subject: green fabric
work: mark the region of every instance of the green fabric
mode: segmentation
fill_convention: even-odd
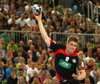
[[[0,38],[4,38],[5,43],[9,43],[9,39],[11,39],[10,35],[8,34],[6,37],[4,33],[0,35]]]
[[[32,0],[34,4],[36,1],[36,0]],[[41,3],[43,3],[43,0],[40,0]]]
[[[20,65],[20,64],[19,62],[16,66],[16,69],[18,69]]]
[[[26,71],[24,69],[24,74],[22,75],[27,76],[28,76]],[[19,71],[17,71],[17,76],[19,76]]]
[[[97,69],[100,70],[100,63],[96,63]]]
[[[72,64],[65,61],[61,59],[60,58],[59,65],[64,68],[69,69],[71,68]]]
[[[5,80],[1,82],[3,83],[1,84],[7,84],[7,81]]]
[[[94,48],[95,47],[95,43],[91,43],[91,47]]]
[[[13,50],[14,51],[18,51],[18,46],[15,44],[14,43]],[[8,44],[7,49],[8,51],[9,49],[11,45],[12,44]]]
[[[57,6],[57,11],[60,11],[58,12],[63,13],[64,9],[63,8],[59,8],[59,6]]]

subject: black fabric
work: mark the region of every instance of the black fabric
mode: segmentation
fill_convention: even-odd
[[[14,79],[10,76],[7,80],[7,84],[17,84],[18,79],[16,78]]]
[[[64,46],[60,44],[58,44],[52,40],[51,39],[51,44],[50,48],[54,51],[55,54],[56,52],[55,59],[55,64],[56,74],[60,76],[61,77],[63,78],[61,79],[72,80],[73,79],[72,75],[73,73],[76,74],[76,69],[78,62],[78,58],[76,53],[74,53],[74,54],[69,56],[66,54],[65,53],[66,46]],[[61,66],[60,64],[60,60],[61,60],[68,63],[68,64],[65,63],[65,67]],[[68,69],[67,65],[69,66],[70,63],[71,65],[70,69],[69,67]],[[63,63],[62,65],[64,65]]]
[[[75,80],[71,81],[62,82],[59,84],[80,84],[78,80]]]

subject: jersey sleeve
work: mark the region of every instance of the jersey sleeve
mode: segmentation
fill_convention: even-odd
[[[79,58],[77,66],[78,70],[84,70],[84,65],[82,60],[80,56],[78,56],[78,60]]]
[[[54,50],[52,51],[55,52],[59,49],[62,48],[62,45],[57,43],[51,39],[50,42],[50,49]]]

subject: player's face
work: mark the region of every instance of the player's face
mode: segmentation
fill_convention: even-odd
[[[73,41],[69,41],[71,42],[67,43],[67,48],[68,54],[73,54],[77,46],[77,43]]]

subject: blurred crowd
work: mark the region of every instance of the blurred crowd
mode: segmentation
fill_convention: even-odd
[[[83,2],[80,0],[74,0],[71,8],[74,13],[73,14],[71,13],[70,15],[70,11],[68,7],[64,8],[62,4],[60,2],[59,4],[55,3],[51,0],[0,0],[0,30],[22,31],[21,35],[17,34],[12,33],[14,32],[8,33],[7,31],[1,32],[0,33],[0,84],[2,84],[7,81],[7,84],[59,84],[59,81],[56,76],[55,69],[54,59],[54,55],[53,51],[49,49],[42,46],[41,35],[37,33],[30,33],[32,32],[39,32],[39,27],[36,19],[33,14],[32,9],[33,4],[40,4],[42,8],[42,21],[49,37],[51,32],[66,33],[70,33],[91,34],[100,34],[100,30],[96,31],[95,30],[92,24],[91,25],[87,25],[86,21],[87,13],[87,7],[89,0],[84,0],[84,5],[83,7]],[[88,41],[85,39],[85,47],[83,48],[81,44],[83,40],[82,40],[80,36],[79,37],[79,46],[77,46],[77,50],[75,52],[82,58],[86,73],[86,77],[85,79],[80,81],[80,84],[94,84],[98,83],[99,84],[100,78],[100,37],[95,43],[95,37],[90,37]],[[95,8],[100,5],[100,1],[98,0],[91,0],[93,3],[94,9],[96,12]],[[81,18],[83,19],[81,21],[79,17],[75,17],[76,12],[80,12],[81,14],[85,14],[85,17]],[[25,31],[29,31],[30,40],[26,43],[27,34],[23,32]],[[57,42],[62,44],[62,43],[59,39]],[[33,38],[35,38],[35,42],[34,43]],[[57,0],[53,1],[57,2]]]

